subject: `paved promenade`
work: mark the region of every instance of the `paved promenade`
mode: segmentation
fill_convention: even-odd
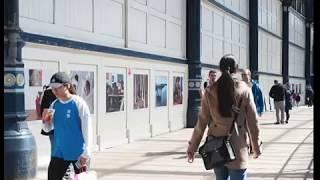
[[[196,156],[195,162],[191,164],[187,163],[185,152],[187,147],[187,142],[192,134],[192,129],[183,129],[178,131],[143,140],[114,147],[109,149],[105,149],[100,152],[94,152],[92,162],[92,169],[96,171],[100,180],[185,180],[215,180],[213,171],[206,171],[199,156]],[[275,125],[275,112],[265,112],[261,118],[260,123],[262,139],[264,143],[263,153],[259,159],[253,159],[249,160],[248,177],[249,180],[274,180],[299,179],[303,180],[308,179],[313,179],[313,108],[303,106],[293,108],[291,112],[291,117],[289,124]],[[28,122],[29,127],[35,136],[38,150],[38,166],[37,179],[46,179],[47,167],[50,157],[50,143],[47,137],[40,135],[41,122]]]

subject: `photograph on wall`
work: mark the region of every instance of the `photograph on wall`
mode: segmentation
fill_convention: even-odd
[[[124,76],[123,74],[113,73],[106,73],[106,112],[113,112],[124,111]]]
[[[29,69],[29,86],[32,87],[41,87],[42,85],[42,70],[38,69]]]
[[[134,109],[139,109],[148,108],[148,75],[136,74],[134,74]]]
[[[37,68],[27,68],[24,70],[26,77],[25,75],[26,80],[25,89],[25,98],[24,96],[25,109],[27,116],[26,120],[28,121],[35,120],[41,120],[40,104],[42,98],[42,94],[44,90],[44,86],[48,85],[50,81],[51,76],[58,71],[54,66],[52,67],[47,67],[43,69]],[[28,62],[26,66],[29,66]],[[37,65],[36,62],[35,65]],[[42,78],[37,78],[40,77]]]
[[[179,76],[174,76],[173,79],[174,88],[173,91],[173,104],[175,105],[182,104],[183,102],[183,77]]]
[[[168,87],[167,78],[166,76],[156,76],[155,79],[155,89],[156,107],[165,106],[167,106],[167,91]]]
[[[86,102],[88,105],[91,113],[95,112],[94,111],[94,72],[80,71],[71,71],[70,74],[72,84],[75,88],[77,93],[77,95],[81,96]]]

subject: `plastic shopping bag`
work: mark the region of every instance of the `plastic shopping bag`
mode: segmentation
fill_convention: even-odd
[[[97,180],[97,175],[95,171],[87,171],[83,172],[79,173],[81,174],[76,174],[74,180]]]

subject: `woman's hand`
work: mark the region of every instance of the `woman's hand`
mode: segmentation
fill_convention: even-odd
[[[193,150],[191,148],[191,144],[189,141],[189,145],[186,154],[187,152],[187,159],[189,163],[193,163],[194,159],[194,154],[195,154]]]
[[[253,154],[253,158],[256,159],[261,155],[262,151],[262,144],[263,144],[261,141],[258,149],[254,149]]]

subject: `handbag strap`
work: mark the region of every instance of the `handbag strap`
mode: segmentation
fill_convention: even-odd
[[[229,131],[228,139],[230,139],[231,136],[235,125],[235,122],[237,122],[237,119],[240,112],[240,108],[242,103],[242,99],[244,98],[241,97],[239,102],[238,107],[233,105],[232,108],[232,109],[235,114],[232,124],[232,125]]]

